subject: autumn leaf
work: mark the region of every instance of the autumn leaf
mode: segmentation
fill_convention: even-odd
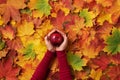
[[[5,47],[5,42],[1,40],[0,41],[0,50],[4,49]]]
[[[0,4],[6,3],[8,1],[6,0],[0,0]]]
[[[10,40],[14,39],[16,35],[15,36],[15,31],[13,27],[9,25],[6,26],[2,28],[1,27],[2,36],[6,39],[10,39]]]
[[[98,27],[98,28],[96,32],[97,34],[95,35],[102,37],[100,38],[106,39],[109,35],[110,37],[111,30],[112,32],[113,25],[109,23],[106,21],[105,21],[102,26]]]
[[[55,28],[62,30],[72,25],[74,25],[74,17],[73,16],[75,15],[69,14],[65,16],[65,13],[63,11],[59,10],[57,14],[57,17],[56,18],[54,17],[51,18],[51,23],[53,24]]]
[[[112,6],[112,5],[114,2],[114,0],[96,0],[97,3],[100,4],[104,7],[108,7]]]
[[[90,75],[91,78],[95,80],[100,80],[100,79],[102,75],[102,70],[100,69],[96,70],[92,69]]]
[[[21,40],[18,38],[16,38],[12,40],[8,40],[6,43],[9,49],[16,50],[20,50],[23,46]]]
[[[78,70],[78,71],[82,70],[82,67],[84,64],[83,60],[78,56],[73,54],[70,52],[67,54],[67,58],[69,63],[72,67],[74,70]]]
[[[110,62],[110,58],[107,56],[109,55],[103,54],[101,56],[97,57],[91,61],[93,61],[93,65],[94,64],[96,65],[100,67],[97,67],[101,69],[104,70],[109,66]]]
[[[82,9],[79,14],[79,16],[84,18],[85,20],[85,25],[88,27],[92,27],[93,25],[93,19],[95,18],[95,14],[91,11],[88,11],[88,9]]]
[[[66,31],[68,35],[67,35],[70,41],[73,42],[79,37],[77,36],[81,34],[81,29],[85,26],[84,23],[84,19],[79,17],[80,16],[74,15],[72,15],[73,19],[71,20],[74,20],[75,25],[69,25],[71,26],[67,28]],[[73,39],[73,37],[74,37],[74,38]]]
[[[44,38],[41,37],[37,32],[36,34],[30,37],[27,36],[27,37],[22,37],[21,40],[24,47],[26,48],[20,51],[22,53],[24,54],[25,53],[25,50],[27,52],[26,50],[31,51],[30,54],[27,54],[27,55],[31,55],[32,58],[32,52],[34,54],[35,53],[35,55],[38,55],[36,56],[37,59],[41,60],[44,57],[45,52],[46,52],[47,49],[44,41]],[[24,56],[27,59],[27,57]],[[43,34],[42,36],[44,36]],[[30,47],[30,45],[32,46]],[[29,38],[29,41],[28,41]],[[33,56],[33,57],[35,57]],[[30,48],[29,47],[30,47]],[[30,49],[30,50],[29,49]],[[29,56],[30,57],[30,56]]]
[[[34,50],[33,49],[34,45],[33,47],[33,44],[29,44],[29,46],[28,44],[23,52],[24,56],[27,60],[31,59],[35,59],[36,54]]]
[[[16,21],[20,22],[21,18],[20,16],[19,9],[22,9],[26,7],[25,2],[24,4],[24,0],[15,0],[17,1],[11,0],[7,0],[6,4],[1,4],[2,8],[1,7],[2,12],[1,15],[3,15],[3,19],[5,24],[6,24],[10,21],[10,17],[11,18]]]
[[[113,23],[112,22],[111,16],[113,16],[109,13],[102,12],[99,16],[97,20],[97,22],[101,25],[105,22],[103,21],[108,21],[109,23]]]
[[[4,57],[6,57],[6,56],[8,52],[8,50],[6,49],[2,49],[4,50],[0,50],[0,59]]]
[[[31,35],[34,33],[34,26],[33,22],[29,22],[25,21],[17,27],[18,35],[18,36],[22,36]]]
[[[72,0],[62,0],[63,5],[66,5],[64,6],[70,9],[72,9]]]
[[[94,58],[98,55],[101,50],[102,52],[102,48],[103,49],[105,45],[103,41],[104,40],[101,40],[96,38],[93,40],[91,40],[89,45],[85,47],[84,47],[83,51],[83,55],[88,57],[89,58]]]
[[[17,76],[19,75],[20,71],[20,67],[17,66],[13,64],[13,59],[10,57],[6,58],[5,58],[1,60],[0,61],[0,70],[1,68],[0,73],[0,79],[3,80],[1,79],[12,80],[17,80]]]
[[[75,12],[79,12],[79,10],[81,10],[83,8],[84,4],[84,0],[73,0],[73,5],[75,8]]]
[[[40,11],[42,14],[43,16],[45,14],[47,17],[50,13],[51,7],[48,2],[48,0],[37,0],[36,3],[36,9]]]
[[[19,76],[18,79],[20,79],[20,80],[30,80],[32,76],[32,73],[34,73],[34,70],[35,68],[33,68],[33,65],[28,63],[24,65],[24,67],[22,71],[22,75]],[[29,73],[31,73],[30,75]],[[26,68],[27,67],[27,68]],[[23,76],[22,75],[23,75]]]
[[[116,55],[112,55],[111,61],[112,59],[113,64],[120,64],[120,54],[114,54]]]
[[[106,46],[104,50],[112,54],[117,54],[117,52],[120,52],[120,30],[118,29],[113,29],[112,34],[110,37],[109,35],[106,41],[107,46]]]
[[[120,65],[116,66],[111,66],[108,71],[107,74],[110,78],[110,79],[115,80],[119,80],[120,79],[119,75],[120,77]]]

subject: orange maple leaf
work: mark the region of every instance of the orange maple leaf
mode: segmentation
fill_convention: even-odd
[[[16,21],[20,22],[21,19],[19,9],[22,9],[26,7],[25,2],[24,4],[24,0],[7,0],[7,2],[0,5],[1,6],[3,7],[0,9],[0,15],[3,15],[3,19],[5,24],[6,24],[10,21],[10,17],[11,18]]]
[[[15,38],[16,34],[15,36],[15,30],[12,26],[8,25],[6,26],[1,28],[0,30],[2,33],[2,35],[6,40],[7,38],[11,40]]]

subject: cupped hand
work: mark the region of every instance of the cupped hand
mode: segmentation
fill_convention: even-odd
[[[47,36],[45,36],[45,42],[48,50],[52,52],[55,52],[55,46],[52,45],[49,38],[52,33],[56,31],[56,29],[54,29],[50,32],[49,32]]]
[[[63,31],[55,30],[58,32],[63,36],[63,40],[64,40],[60,46],[56,46],[56,51],[62,51],[66,49],[68,43],[68,39],[65,33],[61,32]]]

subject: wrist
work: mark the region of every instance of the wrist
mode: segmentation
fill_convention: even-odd
[[[53,52],[55,52],[55,49],[48,49],[48,51]]]

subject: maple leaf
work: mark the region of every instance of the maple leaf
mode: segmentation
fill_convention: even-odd
[[[109,23],[106,21],[105,21],[102,26],[98,27],[98,28],[96,32],[97,34],[95,35],[102,37],[100,38],[106,39],[109,35],[110,37],[110,34],[112,30],[113,25]]]
[[[51,7],[48,2],[48,0],[37,0],[36,3],[36,9],[40,11],[41,13],[46,15],[47,17],[50,13]]]
[[[78,80],[85,80],[89,77],[87,75],[91,72],[88,70],[83,70],[81,71],[76,71],[75,74],[75,79]]]
[[[84,0],[74,0],[73,2],[73,6],[76,8],[75,13],[77,10],[77,12],[83,8],[84,4]]]
[[[35,59],[36,54],[34,50],[33,49],[34,45],[32,44],[28,44],[30,45],[27,45],[23,52],[24,56],[27,60],[31,59]]]
[[[63,5],[66,5],[64,6],[70,9],[72,9],[72,0],[62,0]]]
[[[0,41],[0,50],[4,49],[5,47],[5,42],[1,40]]]
[[[63,11],[59,10],[57,14],[57,17],[56,18],[52,17],[51,20],[52,25],[53,24],[55,28],[57,28],[61,30],[66,29],[64,28],[71,26],[69,25],[74,25],[74,19],[72,14],[70,15],[65,16],[65,13]]]
[[[101,26],[104,22],[105,21],[109,21],[107,22],[112,23],[112,19],[111,18],[112,14],[103,12],[98,16],[97,21]]]
[[[34,26],[33,22],[29,22],[25,21],[17,27],[18,35],[18,36],[22,36],[31,35],[35,32],[34,30]]]
[[[112,17],[112,23],[116,24],[119,19],[120,13],[120,7],[119,9],[120,5],[120,3],[119,5],[120,1],[119,0],[115,0],[117,1],[114,1],[112,6],[111,7],[106,9],[106,12],[112,14],[111,19]]]
[[[51,7],[49,3],[49,0],[30,0],[29,4],[28,2],[28,8],[29,6],[30,10],[33,10],[32,13],[33,16],[35,17],[39,17],[42,18],[45,14],[46,16],[50,15]]]
[[[0,0],[0,4],[6,3],[8,1],[6,0]]]
[[[117,52],[120,52],[120,30],[116,29],[113,29],[112,34],[110,37],[109,35],[106,41],[106,45],[107,44],[104,50],[112,54],[117,54]]]
[[[100,4],[104,7],[108,7],[112,6],[112,5],[114,2],[114,0],[96,0],[97,3]]]
[[[116,66],[111,66],[108,71],[107,74],[110,78],[112,80],[119,80],[120,79],[119,75],[120,77],[120,65]]]
[[[82,67],[84,64],[83,60],[78,56],[73,54],[70,52],[67,54],[67,58],[69,63],[72,67],[74,70],[78,70],[78,71],[82,70]]]
[[[79,17],[80,16],[74,15],[72,15],[73,19],[71,19],[75,21],[73,22],[76,24],[72,25],[66,29],[66,31],[68,35],[69,40],[72,42],[73,42],[79,37],[76,37],[82,33],[80,32],[81,30],[84,26],[84,19]],[[74,38],[73,39],[73,37],[74,37]]]
[[[0,70],[0,78],[1,80],[3,79],[3,80],[6,79],[6,80],[17,80],[17,77],[20,71],[20,67],[16,66],[13,64],[13,59],[11,57],[8,57],[1,60],[0,60],[0,68],[1,70]],[[13,65],[14,65],[14,66]]]
[[[9,49],[16,50],[18,50],[22,48],[23,46],[21,40],[18,38],[16,38],[12,40],[8,40],[6,43]]]
[[[24,4],[24,0],[15,0],[17,1],[11,0],[7,0],[6,4],[0,4],[4,7],[1,8],[2,12],[1,15],[3,15],[3,19],[5,24],[6,24],[10,21],[10,17],[11,18],[16,21],[20,22],[21,18],[20,16],[19,9],[22,9],[26,7],[25,2]]]
[[[89,75],[92,79],[96,80],[100,80],[100,79],[102,75],[102,70],[100,69],[96,70],[92,69],[90,75]]]
[[[105,70],[108,66],[110,63],[110,59],[108,55],[104,54],[100,55],[102,56],[96,57],[96,58],[92,60],[94,65],[95,63],[98,67],[99,66],[100,69]]]
[[[7,39],[7,38],[11,40],[15,38],[15,31],[12,26],[8,25],[6,26],[2,28],[1,28],[0,32],[1,31],[4,38]]]
[[[111,57],[113,64],[120,64],[120,54],[119,54],[112,55],[112,59]]]
[[[36,4],[37,0],[30,0],[27,6],[31,9],[29,10],[34,10],[36,8]]]
[[[104,47],[105,46],[104,41],[96,38],[95,39],[90,41],[90,44],[86,45],[86,48],[84,45],[83,50],[83,55],[84,55],[90,58],[95,58]]]
[[[8,53],[8,49],[2,49],[4,50],[0,50],[0,59],[4,57],[6,57],[7,53]]]
[[[79,14],[79,16],[84,18],[85,20],[85,25],[88,27],[92,27],[93,25],[93,21],[92,21],[95,17],[94,13],[92,11],[90,12],[89,13],[88,9],[82,9]]]
[[[32,76],[33,72],[34,74],[35,67],[34,69],[32,63],[26,63],[23,68],[22,71],[22,76],[21,74],[18,78],[21,80],[30,80]],[[26,67],[27,67],[27,68],[26,69]]]

